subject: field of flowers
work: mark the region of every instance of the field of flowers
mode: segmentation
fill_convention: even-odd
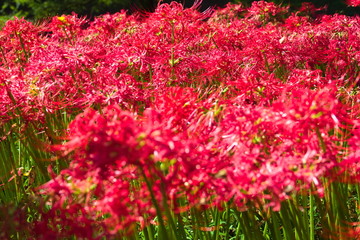
[[[226,8],[199,12],[196,8],[202,3],[198,0],[192,8],[185,9],[178,3],[162,4],[152,13],[128,14],[124,11],[100,16],[91,21],[73,14],[58,16],[40,24],[34,24],[23,19],[9,20],[0,33],[0,239],[144,239],[148,240],[191,239],[219,240],[252,239],[310,239],[360,239],[360,106],[359,102],[360,58],[360,16],[320,15],[313,5],[305,4],[295,13],[287,8],[263,1],[254,2],[250,8],[229,4]]]

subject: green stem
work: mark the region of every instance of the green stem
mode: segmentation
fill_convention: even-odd
[[[316,126],[315,131],[319,140],[320,146],[324,154],[326,151],[326,146],[324,142],[323,138],[318,127],[317,128]]]
[[[9,70],[9,67],[5,54],[3,49],[1,45],[0,48],[0,50],[4,60],[5,65]]]
[[[226,203],[226,217],[225,215],[226,223],[225,230],[226,234],[225,236],[225,240],[229,240],[229,235],[230,219],[230,208],[228,203]]]
[[[215,230],[214,236],[215,234],[215,240],[219,240],[220,226],[220,214],[218,209],[217,208],[214,209],[215,211],[214,210],[215,214],[215,220],[214,224]]]
[[[264,238],[267,238],[268,224],[268,223],[266,220],[264,228],[263,233]]]
[[[165,211],[166,216],[175,236],[176,236],[176,239],[183,239],[185,240],[185,237],[182,232],[177,231],[177,228],[175,223],[174,218],[170,211],[170,208],[166,200],[167,200],[164,183],[163,184],[162,182],[161,187],[163,198],[163,204]]]
[[[160,208],[157,202],[153,192],[152,189],[152,187],[147,177],[146,176],[144,169],[140,168],[141,170],[142,175],[147,186],[148,187],[151,198],[152,201],[156,210],[157,215],[159,223],[159,233],[160,239],[164,240],[168,240],[169,239],[166,231],[165,225],[161,212]]]
[[[17,34],[16,34],[19,38],[20,44],[24,54],[25,60],[26,58],[26,61],[27,63],[30,56],[29,52],[25,49],[25,45],[23,39],[21,35],[22,34],[17,32]]]
[[[283,204],[282,204],[280,212],[278,214],[280,220],[281,220],[283,227],[284,238],[287,239],[295,239],[295,237],[292,225],[291,224],[291,218],[289,215],[288,207],[286,203],[285,203]]]
[[[314,207],[315,209],[314,202],[314,197],[311,192],[311,190],[310,189],[309,202],[310,200],[309,207],[310,207],[309,212],[309,217],[310,233],[310,239],[308,240],[315,240],[315,229],[314,212]]]

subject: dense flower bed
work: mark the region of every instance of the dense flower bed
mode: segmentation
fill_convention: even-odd
[[[48,165],[52,179],[36,189],[35,193],[46,200],[40,213],[41,217],[33,222],[33,230],[37,236],[42,238],[75,236],[88,239],[133,234],[139,224],[142,229],[150,224],[171,225],[168,212],[181,213],[193,209],[223,208],[225,202],[242,211],[250,204],[279,212],[282,202],[297,194],[310,191],[322,199],[328,182],[358,183],[360,179],[359,150],[359,102],[360,18],[340,15],[316,15],[317,10],[310,4],[304,5],[301,11],[289,13],[288,8],[259,0],[248,9],[238,5],[229,5],[225,8],[200,13],[196,9],[199,2],[192,8],[185,9],[178,3],[160,4],[154,13],[128,15],[124,12],[97,17],[91,22],[74,14],[55,17],[48,22],[36,25],[22,19],[9,20],[0,33],[0,120],[3,127],[19,119],[19,132],[26,137],[27,129],[47,136],[41,143],[42,149],[59,161],[70,162],[58,175]],[[73,120],[65,131],[54,130],[50,125],[62,120],[65,115]]]

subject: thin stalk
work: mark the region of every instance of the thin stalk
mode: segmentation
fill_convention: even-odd
[[[358,206],[359,208],[360,206],[360,185],[356,185],[357,198]],[[360,219],[360,214],[359,217]]]
[[[225,235],[225,240],[229,240],[229,236],[230,220],[230,210],[231,210],[228,203],[226,203],[226,210],[225,214],[226,213],[225,217],[226,221],[226,226],[225,224],[224,230],[226,234]]]
[[[277,214],[273,213],[272,215],[271,213],[271,219],[270,223],[271,227],[270,230],[272,234],[273,237],[276,237],[273,239],[277,240],[281,240],[282,239],[280,230],[280,226],[279,226]]]
[[[320,216],[320,224],[323,230],[326,230],[327,232],[324,231],[325,236],[329,237],[330,234],[329,233],[333,231],[333,227],[335,227],[331,224],[334,220],[333,214],[327,209],[329,209],[328,192],[328,188],[326,188],[325,195],[325,197],[323,198],[319,198],[321,197],[315,195],[313,196],[316,203],[317,209]]]
[[[170,21],[171,27],[171,43],[174,44],[175,42],[175,30],[174,21],[172,21],[174,20]]]
[[[263,239],[263,237],[258,225],[257,224],[258,221],[256,220],[253,212],[251,211],[256,211],[253,209],[251,209],[243,213],[243,221],[245,229],[248,234],[247,238],[252,239],[250,238],[257,239]],[[246,229],[248,225],[248,227],[250,228]]]
[[[27,128],[25,132],[25,139],[22,140],[24,145],[25,146],[27,151],[26,152],[30,155],[36,166],[40,171],[41,175],[46,179],[49,180],[49,178],[47,170],[47,165],[44,160],[48,159],[48,157],[45,152],[43,148],[44,143],[42,142],[34,136],[34,129]]]
[[[191,218],[190,216],[192,223],[193,235],[193,239],[199,239],[201,234],[200,234],[199,230],[197,226],[199,226],[198,219],[196,218],[195,209],[190,209],[190,214]]]
[[[154,240],[154,235],[155,237],[154,231],[153,227],[154,228],[151,224],[150,226],[149,226],[146,228],[148,231],[149,240]]]
[[[311,190],[310,189],[309,198],[309,217],[310,233],[309,240],[315,240],[315,229],[314,212],[315,205],[314,201],[314,197],[311,192]]]
[[[271,73],[270,67],[267,57],[265,53],[263,53],[264,60],[265,64],[265,68],[268,73]]]
[[[235,240],[239,240],[241,235],[240,233],[241,231],[241,226],[240,221],[241,221],[239,216],[235,213],[233,213],[233,215],[234,219],[235,217],[237,224],[238,222],[236,231],[235,236]]]
[[[283,204],[279,213],[276,213],[281,221],[283,226],[284,239],[295,239],[293,228],[291,225],[291,217],[289,216],[288,207],[285,205],[287,204]]]
[[[215,240],[219,240],[220,234],[219,236],[220,230],[220,214],[218,209],[217,208],[214,209],[215,211],[214,210],[215,214],[215,220],[214,224],[215,230],[214,234]]]
[[[74,42],[72,38],[70,38],[70,37],[65,28],[66,27],[62,27],[63,30],[67,39],[68,39],[70,44],[73,45],[74,45],[75,42]],[[71,31],[70,32],[71,34]]]
[[[211,234],[207,231],[202,231],[202,227],[205,225],[206,226],[208,226],[209,223],[208,218],[208,212],[206,211],[202,213],[197,210],[194,211],[195,215],[195,218],[193,219],[196,219],[197,223],[196,229],[201,233],[199,234],[205,236],[205,239],[211,239]]]
[[[247,223],[245,219],[244,221],[244,218],[245,212],[239,212],[239,222],[241,226],[241,228],[244,238],[249,238],[251,236],[251,232],[249,230],[249,226],[247,226]]]
[[[25,49],[25,45],[23,39],[21,35],[21,33],[17,32],[16,34],[19,38],[20,44],[24,54],[26,61],[27,63],[29,58],[30,57],[30,53]]]
[[[186,234],[184,221],[187,217],[188,219],[188,213],[186,210],[183,214],[186,216],[182,216],[182,213],[176,213],[175,215],[177,219],[177,222],[179,229],[182,233],[185,239],[186,239]],[[186,198],[178,198],[180,199],[176,199],[173,204],[174,205],[174,209],[176,209],[176,207],[186,206],[188,204]]]
[[[171,78],[172,82],[169,84],[173,84],[173,80],[174,82],[176,78],[175,70],[174,67],[176,63],[175,64],[174,48],[175,47],[172,47],[171,52],[171,57],[169,62],[171,67]]]
[[[266,220],[263,232],[263,237],[267,239],[268,237],[267,238],[267,233],[269,226],[268,228],[268,223]]]
[[[4,60],[4,61],[6,68],[10,69],[9,68],[9,67],[5,54],[2,46],[0,46],[0,51]]]
[[[324,154],[326,151],[326,145],[324,141],[322,136],[318,127],[316,127],[315,130],[316,133],[319,141],[320,146]]]
[[[6,138],[0,142],[1,160],[2,165],[0,173],[1,181],[3,185],[1,188],[3,188],[3,192],[4,194],[2,200],[5,202],[10,202],[14,201],[17,203],[19,203],[21,196],[25,191],[20,181],[21,181],[18,174],[18,168],[20,167],[17,163],[17,154],[21,155],[16,147],[18,141],[13,135],[11,121],[9,126],[9,124],[2,126],[5,131],[2,131],[2,135]],[[5,136],[5,132],[8,132],[7,136]]]
[[[142,231],[143,233],[143,235],[145,240],[153,240],[153,237],[154,235],[152,231],[150,226],[145,227]]]
[[[170,211],[170,208],[166,200],[167,199],[165,191],[165,188],[162,182],[161,186],[163,198],[163,205],[165,209],[165,214],[172,229],[173,234],[176,236],[176,239],[185,239],[184,233],[182,232],[177,231],[177,228],[174,219],[173,215]]]
[[[336,221],[335,222],[337,229],[337,233],[334,233],[340,236],[341,238],[345,238],[346,236],[347,235],[343,236],[344,232],[343,229],[349,227],[348,223],[351,222],[349,210],[349,206],[347,204],[348,195],[348,191],[347,184],[346,184],[334,182],[332,184],[331,183],[332,187],[331,197],[333,201],[332,202],[332,207],[331,209],[336,217]]]
[[[159,231],[160,239],[164,240],[168,240],[169,239],[166,231],[165,225],[161,212],[160,208],[157,202],[153,192],[152,189],[152,187],[147,177],[146,176],[144,169],[141,168],[141,172],[145,182],[149,190],[152,202],[153,202],[158,217],[159,225]]]
[[[149,62],[148,66],[149,70],[149,82],[152,83],[153,81],[153,69],[151,64]]]
[[[299,204],[295,204],[297,203],[293,201],[288,201],[290,207],[289,209],[290,217],[295,220],[293,221],[293,225],[295,229],[295,233],[297,237],[297,239],[308,239],[308,231],[306,231],[308,222],[308,216],[301,211],[299,207]]]

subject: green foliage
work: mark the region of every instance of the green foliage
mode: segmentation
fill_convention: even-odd
[[[113,13],[118,11],[121,9],[152,9],[155,1],[151,0],[142,1],[138,0],[137,1],[125,0],[14,0],[5,0],[0,9],[0,16],[5,16],[0,18],[0,24],[5,21],[11,18],[11,16],[23,17],[36,20],[56,15],[76,13],[82,16],[87,16],[91,17],[106,13]]]
[[[71,0],[51,1],[53,0],[44,1],[28,0],[29,2],[28,4],[32,10],[33,18],[41,18],[49,16],[65,14],[69,14],[72,12],[82,15],[94,16],[103,13],[108,12],[112,12],[117,11],[129,5],[130,0]]]
[[[14,16],[19,17],[24,17],[28,19],[38,20],[57,15],[76,13],[82,16],[86,16],[91,17],[106,13],[113,13],[118,11],[121,9],[138,10],[139,9],[148,11],[152,11],[156,7],[158,0],[137,0],[133,1],[129,0],[4,0],[0,8],[0,29],[4,22]],[[318,7],[327,6],[327,13],[334,13],[336,12],[349,15],[353,15],[359,12],[359,8],[348,7],[343,0],[335,0],[331,1],[327,0],[309,0],[305,2],[312,2]],[[295,9],[299,8],[304,1],[300,0],[267,0],[278,4],[289,5]],[[228,0],[219,0],[215,1],[203,1],[202,5],[203,5],[202,9],[207,7],[210,5],[223,6],[230,1]],[[246,6],[250,6],[255,0],[232,0],[231,3],[242,3]],[[192,5],[194,1],[192,0],[182,1],[178,0],[178,2],[184,3],[187,7]],[[166,3],[171,1],[162,1]]]
[[[359,14],[359,8],[351,7],[347,6],[345,0],[305,0],[307,1],[301,0],[266,0],[269,2],[273,2],[278,5],[288,5],[293,9],[297,9],[301,7],[302,3],[307,2],[313,3],[316,7],[320,8],[326,6],[326,10],[324,10],[327,14],[342,13],[340,14],[351,15]],[[250,6],[252,2],[257,1],[255,0],[234,0],[231,2],[236,3],[242,3],[246,6]]]

